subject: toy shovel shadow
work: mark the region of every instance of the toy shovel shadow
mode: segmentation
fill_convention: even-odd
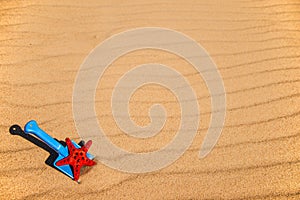
[[[74,180],[74,172],[72,168],[67,164],[61,165],[57,165],[58,162],[63,160],[69,156],[70,149],[69,151],[68,146],[69,145],[65,146],[63,145],[55,139],[50,136],[40,128],[39,127],[36,121],[32,120],[33,121],[30,121],[25,125],[24,130],[25,136],[22,136],[22,135],[18,133],[20,128],[19,126],[15,125],[11,127],[10,132],[13,134],[18,134],[27,139],[31,141],[32,141],[32,137],[30,140],[30,135],[34,135],[35,141],[33,138],[33,143],[37,144],[39,146],[50,152],[50,156],[47,160],[48,160],[48,162],[50,157],[54,157],[53,165],[51,165]],[[83,148],[83,147],[73,141],[70,142],[74,145],[71,146],[74,146],[76,150],[77,149]],[[86,152],[86,157],[91,160],[94,159],[94,156]],[[37,137],[42,142],[47,145],[46,146],[40,145],[36,140]],[[52,150],[56,152],[56,156],[55,156],[52,151],[52,154],[51,151]],[[76,181],[79,177],[75,177]],[[50,150],[49,147],[52,149]]]

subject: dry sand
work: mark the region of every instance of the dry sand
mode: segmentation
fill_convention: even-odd
[[[108,1],[104,2],[98,1],[25,1],[0,1],[0,63],[1,113],[0,136],[2,143],[0,149],[0,199],[185,199],[300,199],[300,144],[299,140],[300,104],[300,64],[299,60],[300,34],[300,3],[296,0],[252,1],[248,0],[214,1]],[[10,135],[8,131],[10,125],[17,123],[23,126],[29,120],[36,119],[47,132],[60,139],[67,137],[79,141],[72,115],[72,93],[77,71],[84,59],[95,46],[113,34],[133,28],[154,26],[170,28],[184,33],[195,39],[208,51],[220,70],[227,93],[227,115],[224,129],[216,147],[205,159],[199,160],[198,153],[209,124],[210,116],[210,99],[206,86],[193,67],[177,56],[164,52],[152,50],[144,50],[131,53],[118,59],[106,72],[98,87],[96,98],[96,109],[100,125],[114,143],[128,150],[136,152],[146,152],[161,148],[173,138],[180,121],[179,107],[174,96],[166,89],[153,85],[144,86],[135,93],[130,102],[131,115],[137,124],[142,125],[149,123],[148,108],[154,103],[163,103],[169,115],[167,122],[160,134],[148,140],[140,140],[129,137],[122,133],[115,124],[111,113],[110,104],[111,92],[118,79],[131,68],[139,64],[155,62],[171,66],[181,72],[190,82],[197,95],[201,109],[200,128],[192,145],[186,153],[172,165],[159,171],[146,174],[130,174],[120,172],[99,164],[81,178],[83,183],[79,185],[44,163],[48,153],[20,137]]]

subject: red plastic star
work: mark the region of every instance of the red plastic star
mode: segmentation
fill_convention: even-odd
[[[65,138],[67,139],[65,140],[68,148],[69,154],[69,156],[61,160],[56,163],[57,166],[67,165],[67,164],[71,166],[73,169],[74,180],[77,181],[79,178],[80,174],[80,170],[82,166],[92,166],[96,164],[96,162],[92,160],[89,159],[86,155],[87,152],[92,143],[92,141],[90,140],[83,146],[80,148],[79,149],[75,147],[69,138]]]

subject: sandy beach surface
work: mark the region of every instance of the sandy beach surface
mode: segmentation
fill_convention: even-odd
[[[252,1],[248,0],[210,1],[161,1],[157,0],[145,1],[94,1],[66,0],[62,1],[0,0],[0,7],[0,140],[0,199],[186,199],[300,199],[300,78],[300,2],[296,0]],[[12,124],[18,124],[22,126],[31,119],[37,120],[42,128],[54,137],[62,140],[67,137],[79,142],[80,138],[76,131],[72,110],[72,97],[74,84],[79,67],[92,49],[112,35],[138,27],[164,27],[184,33],[202,45],[207,51],[216,64],[223,79],[226,92],[226,119],[222,134],[216,146],[210,154],[202,160],[198,158],[199,150],[209,126],[211,111],[210,95],[204,81],[194,68],[182,58],[173,54],[157,50],[140,50],[129,53],[116,60],[105,72],[97,88],[95,99],[95,107],[99,124],[110,140],[116,145],[129,151],[143,153],[158,150],[172,140],[180,123],[180,106],[172,92],[161,86],[154,84],[144,85],[133,94],[129,106],[131,119],[138,125],[148,125],[151,121],[147,110],[155,103],[162,103],[167,113],[167,120],[161,132],[155,136],[147,139],[137,139],[124,134],[116,124],[112,115],[111,103],[112,91],[120,77],[135,66],[146,63],[161,63],[177,70],[187,79],[197,96],[201,118],[195,139],[189,149],[173,164],[158,171],[142,174],[125,173],[105,166],[100,162],[82,177],[79,185],[64,175],[45,164],[48,153],[23,138],[11,135],[8,130]]]

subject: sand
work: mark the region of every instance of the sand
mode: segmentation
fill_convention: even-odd
[[[299,33],[300,5],[297,0],[283,1],[278,0],[268,1],[233,0],[227,1],[138,1],[56,1],[12,1],[0,1],[0,65],[1,111],[0,138],[2,142],[0,149],[0,199],[300,199],[300,145],[299,141],[300,103]],[[42,128],[54,137],[60,139],[69,137],[79,142],[80,138],[76,131],[72,110],[72,95],[78,69],[85,58],[96,45],[113,35],[129,29],[149,26],[163,27],[179,31],[191,37],[205,48],[215,62],[222,76],[227,94],[227,103],[226,120],[222,134],[215,148],[205,159],[198,159],[198,153],[209,125],[211,113],[209,92],[203,80],[191,65],[176,55],[156,50],[143,50],[130,53],[116,60],[105,73],[98,86],[96,94],[96,108],[99,124],[113,143],[129,151],[136,152],[146,152],[158,150],[172,140],[180,123],[180,107],[173,94],[165,88],[155,85],[147,85],[139,89],[132,97],[130,103],[130,115],[138,125],[147,125],[150,121],[148,114],[149,107],[155,103],[162,103],[168,114],[167,122],[159,134],[149,139],[137,139],[129,137],[120,130],[114,121],[110,104],[112,90],[120,77],[130,69],[137,65],[151,62],[162,63],[174,68],[184,75],[196,92],[200,109],[201,118],[196,136],[191,146],[180,159],[168,167],[154,172],[143,174],[124,173],[105,166],[101,162],[81,177],[82,184],[78,184],[44,163],[49,154],[23,138],[10,135],[8,130],[11,125],[16,123],[22,126],[31,119],[37,120]]]

